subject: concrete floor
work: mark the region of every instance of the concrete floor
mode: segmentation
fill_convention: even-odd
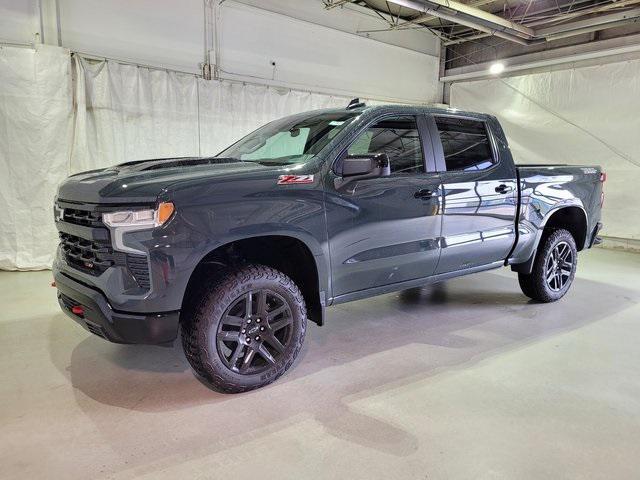
[[[0,273],[0,478],[38,479],[141,478],[165,479],[246,478],[259,474],[264,478],[448,479],[639,478],[640,464],[640,255],[598,249],[581,255],[578,276],[570,294],[557,304],[533,305],[520,293],[514,274],[505,269],[457,279],[441,285],[352,303],[329,309],[327,327],[309,327],[306,345],[295,368],[277,383],[261,390],[234,396],[211,392],[193,377],[177,343],[173,348],[113,345],[87,333],[58,311],[48,272]]]

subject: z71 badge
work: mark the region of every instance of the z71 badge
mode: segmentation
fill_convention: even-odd
[[[277,184],[279,185],[302,184],[308,184],[313,183],[314,179],[314,175],[280,175]]]

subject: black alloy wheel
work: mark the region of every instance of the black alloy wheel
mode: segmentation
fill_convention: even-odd
[[[299,288],[292,279],[280,271],[263,265],[249,264],[217,272],[197,292],[192,292],[189,303],[181,313],[182,342],[186,357],[197,376],[213,389],[231,393],[243,392],[264,386],[274,381],[290,368],[301,349],[305,334],[307,317],[305,300]]]
[[[561,241],[554,246],[549,253],[546,261],[545,276],[548,287],[553,291],[558,292],[562,290],[571,277],[574,269],[573,254],[571,247],[567,242]]]
[[[569,231],[562,229],[548,231],[544,233],[535,255],[531,273],[518,273],[518,279],[522,292],[533,300],[546,303],[555,301],[563,297],[569,289],[575,277],[577,266],[577,249],[574,238]]]
[[[270,366],[275,365],[291,342],[293,317],[291,310],[286,301],[277,293],[269,289],[262,289],[247,292],[235,300],[226,310],[219,325],[217,335],[217,346],[218,352],[224,363],[230,370],[243,374],[255,374],[267,370]]]

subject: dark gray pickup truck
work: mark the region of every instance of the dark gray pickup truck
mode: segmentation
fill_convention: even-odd
[[[53,270],[61,308],[87,330],[112,342],[161,344],[174,341],[180,329],[185,355],[198,376],[217,390],[243,392],[273,382],[291,366],[301,347],[308,319],[322,326],[327,306],[509,265],[517,273],[523,293],[540,303],[558,300],[568,291],[576,271],[577,253],[598,242],[604,175],[596,166],[534,165],[515,167],[502,127],[493,116],[449,109],[397,106],[368,107],[353,101],[347,108],[315,111],[291,116],[265,125],[214,157],[176,158],[136,161],[70,176],[59,188],[54,211],[60,242]]]

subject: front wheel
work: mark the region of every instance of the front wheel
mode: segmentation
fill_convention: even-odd
[[[577,249],[573,236],[567,230],[559,229],[543,237],[534,261],[532,272],[528,274],[519,273],[518,277],[520,286],[524,294],[537,301],[546,303],[555,301],[563,297],[569,289],[574,279],[577,265]]]
[[[306,330],[306,308],[302,294],[294,282],[280,271],[261,265],[248,265],[219,277],[220,281],[205,290],[200,302],[182,322],[182,343],[187,358],[195,373],[214,389],[232,393],[247,391],[269,384],[282,375],[292,364],[300,350]]]

